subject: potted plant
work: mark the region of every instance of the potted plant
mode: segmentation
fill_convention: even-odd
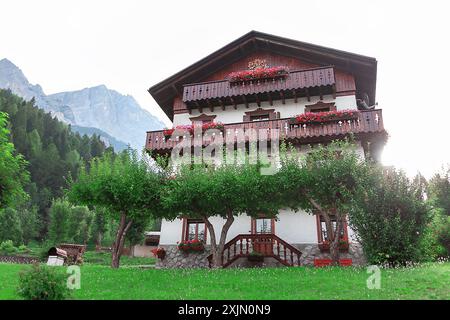
[[[264,260],[264,255],[261,253],[256,251],[252,251],[248,256],[248,260],[254,262],[263,262]]]
[[[159,248],[155,248],[151,250],[151,251],[155,257],[156,257],[162,260],[165,258],[166,254],[166,252],[164,248],[158,247]]]

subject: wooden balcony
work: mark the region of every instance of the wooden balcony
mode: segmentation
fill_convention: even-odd
[[[282,100],[290,98],[307,97],[334,93],[335,87],[335,75],[333,66],[322,67],[296,71],[291,71],[286,78],[274,79],[266,79],[243,82],[231,83],[227,80],[206,82],[202,83],[186,84],[183,88],[183,101],[188,108],[197,108],[221,106],[224,108],[227,105],[247,104],[252,102],[256,102],[278,100]]]
[[[224,129],[220,134],[224,142],[230,139],[236,139],[240,133],[236,130],[241,129],[247,130],[252,129],[265,129],[269,141],[271,136],[271,130],[278,129],[279,134],[281,139],[297,144],[301,144],[323,142],[344,138],[350,134],[354,134],[356,138],[368,138],[379,135],[384,136],[387,134],[384,128],[381,109],[360,111],[357,119],[352,120],[325,122],[325,123],[310,125],[291,125],[288,118],[264,121],[244,122],[228,124],[224,124]],[[181,131],[179,133],[179,137],[166,139],[162,130],[147,132],[146,148],[157,153],[169,153],[173,147],[180,143],[180,140],[190,133]],[[209,144],[217,138],[210,136],[207,142],[202,139],[191,139],[191,145],[196,146],[200,145],[204,146]],[[245,140],[247,143],[251,138],[246,135]]]

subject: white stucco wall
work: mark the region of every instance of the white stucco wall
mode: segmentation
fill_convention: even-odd
[[[250,103],[247,109],[244,104],[238,105],[236,111],[233,106],[227,106],[225,110],[219,107],[215,108],[213,113],[208,108],[204,108],[202,113],[199,112],[198,109],[194,109],[191,114],[187,113],[181,114],[175,114],[173,122],[174,126],[180,125],[191,124],[190,118],[202,114],[211,115],[216,115],[215,122],[230,123],[242,122],[245,112],[256,110],[258,107],[256,103]],[[280,112],[280,118],[287,118],[303,113],[306,105],[311,105],[317,103],[320,99],[314,96],[315,97],[311,97],[311,101],[307,101],[307,98],[299,98],[296,104],[293,99],[286,99],[284,106],[280,100],[274,101],[272,107],[269,102],[261,102],[261,108],[266,109],[275,109],[276,112]],[[325,95],[322,101],[326,103],[333,102],[335,103],[337,110],[352,109],[357,109],[356,98],[354,95],[336,97],[336,100],[330,95]]]
[[[313,243],[317,243],[317,228],[316,217],[303,211],[296,212],[287,209],[281,210],[275,222],[275,234],[289,243],[302,244]],[[174,245],[182,239],[183,227],[182,219],[177,219],[173,221],[162,220],[160,245]],[[227,235],[227,242],[239,234],[251,234],[251,218],[245,215],[237,216]],[[219,239],[221,229],[226,220],[216,217],[209,219],[214,226],[217,240]],[[210,235],[208,232],[207,239],[207,243],[210,244]],[[349,236],[354,234],[349,228]]]
[[[275,234],[289,243],[301,244],[306,243],[317,243],[317,230],[316,217],[305,212],[294,212],[290,210],[281,210],[275,223]],[[261,102],[261,108],[266,109],[275,109],[276,112],[280,112],[280,118],[286,118],[304,113],[305,105],[312,105],[319,101],[319,97],[311,97],[311,102],[304,98],[299,98],[296,104],[293,99],[288,101],[283,105],[281,101],[273,101],[273,106],[270,106],[269,102]],[[251,103],[247,109],[244,105],[238,105],[236,110],[231,106],[227,106],[225,111],[220,108],[215,108],[213,113],[205,107],[202,113],[208,115],[216,115],[215,122],[229,123],[242,122],[245,112],[254,110],[258,108],[257,103]],[[162,220],[161,230],[160,245],[174,245],[182,239],[182,232],[183,224],[182,219],[177,219],[173,221]],[[245,215],[236,218],[227,235],[227,242],[239,234],[247,234],[251,233],[251,218]],[[357,109],[356,99],[354,95],[336,97],[335,99],[330,95],[325,95],[322,101],[326,103],[333,102],[335,103],[337,110],[352,109]],[[192,114],[175,114],[173,122],[174,126],[186,124],[191,124],[190,118],[202,114],[197,110],[193,110]],[[212,218],[211,221],[215,228],[217,235],[219,239],[221,229],[225,220],[218,218]],[[357,142],[356,147],[357,153],[364,158],[364,152],[359,142]],[[305,153],[309,151],[309,146],[300,146],[301,153]],[[354,232],[349,228],[349,236],[354,239]],[[207,242],[210,243],[210,236],[208,232],[207,238]]]

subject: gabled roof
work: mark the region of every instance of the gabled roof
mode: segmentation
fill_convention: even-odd
[[[148,91],[171,120],[173,119],[173,101],[175,97],[182,94],[182,85],[190,83],[199,82],[226,66],[243,58],[256,51],[262,51],[300,59],[311,64],[324,65],[334,65],[337,69],[354,75],[358,93],[367,92],[371,104],[375,104],[376,84],[377,60],[374,58],[325,47],[272,35],[256,31],[251,31],[195,63],[153,86]]]

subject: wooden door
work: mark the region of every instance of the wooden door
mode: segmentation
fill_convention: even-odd
[[[262,218],[257,218],[252,220],[252,233],[259,236],[254,240],[253,245],[253,250],[260,253],[264,255],[273,255],[273,241],[270,235],[274,233],[274,219]]]

